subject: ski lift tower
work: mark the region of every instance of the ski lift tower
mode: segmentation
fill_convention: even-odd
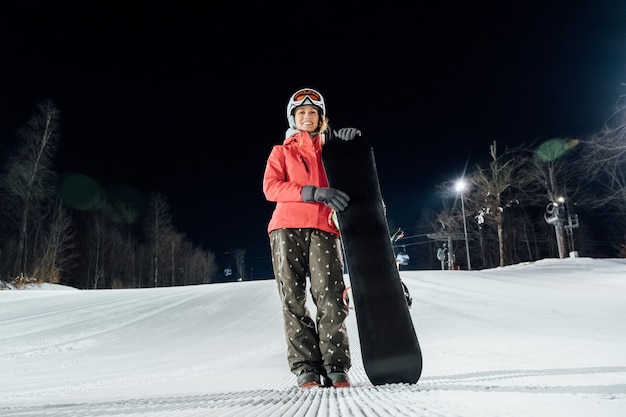
[[[567,215],[567,222],[564,226],[565,231],[568,237],[569,248],[570,252],[569,253],[570,257],[578,257],[578,253],[575,249],[573,234],[573,229],[577,228],[579,227],[578,214],[571,214],[569,207],[566,203],[565,199],[563,199],[563,207],[565,208]]]
[[[457,233],[451,234],[443,232],[438,233],[433,233],[427,234],[428,238],[437,242],[444,242],[444,247],[447,243],[448,266],[448,270],[454,270],[455,256],[453,250],[453,240],[463,240],[463,235]],[[444,262],[440,258],[441,255],[445,255],[438,251],[438,260],[442,261],[442,267]]]

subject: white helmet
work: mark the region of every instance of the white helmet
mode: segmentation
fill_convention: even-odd
[[[314,106],[318,108],[321,116],[326,114],[326,109],[324,100],[321,94],[317,91],[308,87],[303,89],[299,90],[291,96],[287,106],[287,118],[289,119],[293,114],[294,109],[299,106],[306,105],[310,105]]]

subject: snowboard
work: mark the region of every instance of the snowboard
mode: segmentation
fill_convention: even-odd
[[[351,302],[355,312],[363,362],[366,374],[373,385],[381,385],[391,383],[415,383],[419,380],[422,369],[422,355],[399,275],[392,246],[372,146],[362,135],[350,141],[338,139],[329,140],[322,149],[322,161],[330,186],[345,192],[351,197],[348,207],[337,215],[352,294]]]

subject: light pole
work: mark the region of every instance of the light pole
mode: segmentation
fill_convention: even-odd
[[[471,264],[469,248],[468,239],[466,220],[464,202],[464,191],[467,185],[464,179],[458,179],[455,185],[456,190],[461,196],[462,214],[463,218],[464,232],[466,251],[467,262],[468,268],[471,272]]]

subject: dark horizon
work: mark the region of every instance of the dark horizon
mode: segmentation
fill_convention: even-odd
[[[492,5],[487,9],[470,4],[421,6],[420,10],[337,6],[314,18],[306,7],[292,4],[295,23],[256,4],[218,5],[207,11],[190,6],[132,5],[85,9],[79,2],[62,5],[43,4],[33,1],[15,6],[1,17],[5,64],[0,70],[0,131],[3,152],[14,144],[14,131],[25,123],[40,100],[53,99],[61,111],[61,142],[57,160],[59,173],[80,172],[107,186],[126,184],[143,192],[162,191],[171,203],[174,225],[197,244],[220,255],[245,243],[253,253],[268,251],[266,228],[273,206],[262,197],[261,184],[265,160],[273,145],[282,142],[287,125],[283,111],[290,94],[301,86],[315,87],[325,96],[332,127],[359,127],[373,144],[390,223],[411,232],[422,210],[440,203],[434,186],[457,176],[487,158],[491,142],[513,147],[560,137],[585,137],[599,131],[623,93],[626,70],[626,11],[620,2],[607,1],[557,5],[532,2],[521,5]]]

